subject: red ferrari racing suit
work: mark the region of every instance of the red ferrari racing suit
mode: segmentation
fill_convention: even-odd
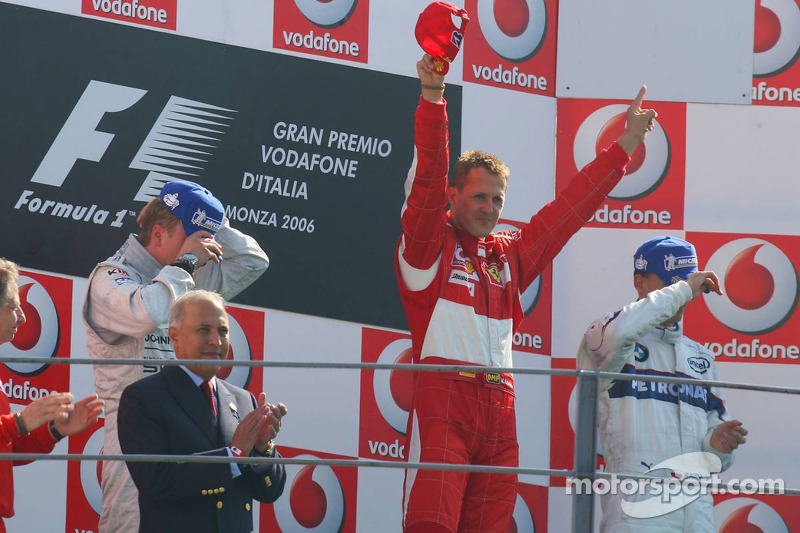
[[[499,232],[480,239],[453,226],[446,211],[449,140],[446,103],[437,104],[421,99],[415,115],[415,156],[405,187],[406,199],[402,212],[402,234],[397,248],[396,267],[400,291],[411,333],[414,363],[449,364],[512,367],[512,335],[524,317],[519,296],[540,274],[571,237],[585,223],[623,175],[629,157],[616,142],[582,170],[553,202],[547,205],[517,232]],[[508,374],[455,372],[451,373],[419,372],[408,427],[406,448],[409,461],[518,466],[513,377]],[[404,491],[404,529],[423,522],[440,524],[451,531],[507,531],[517,494],[516,475],[407,470]]]

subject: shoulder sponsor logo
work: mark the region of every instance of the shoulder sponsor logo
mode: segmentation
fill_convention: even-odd
[[[710,362],[706,359],[702,357],[689,357],[688,360],[688,364],[690,368],[699,374],[703,374],[709,370],[710,366]]]
[[[193,100],[171,96],[128,167],[149,172],[132,200],[146,202],[158,195],[164,183],[177,179],[196,179],[207,163],[194,156],[201,152],[210,155],[221,142],[226,129],[234,118],[236,111]],[[61,187],[75,164],[80,160],[99,162],[116,135],[97,130],[106,114],[127,111],[146,94],[146,90],[91,80],[31,179],[32,183]],[[133,214],[124,208],[114,214],[98,205],[85,206],[38,197],[32,190],[24,190],[14,206],[15,209],[89,223],[121,227],[125,216]]]
[[[152,27],[175,30],[177,19],[177,0],[82,0],[81,12],[85,14]]]
[[[639,343],[635,343],[634,350],[634,357],[636,361],[641,362],[646,361],[649,357],[649,349],[645,346]]]
[[[315,533],[339,533],[344,525],[345,517],[345,498],[342,484],[331,467],[324,465],[302,465],[286,464],[285,468],[286,474],[286,486],[289,492],[288,497],[279,498],[273,505],[276,520],[281,531],[309,531]],[[295,458],[319,459],[311,455],[299,455]]]
[[[705,302],[711,312],[722,324],[735,331],[748,334],[763,334],[777,329],[788,320],[796,308],[798,297],[798,280],[795,267],[783,251],[765,240],[754,238],[744,238],[732,241],[719,248],[708,261],[705,269],[715,271],[719,276],[724,295],[704,296]]]

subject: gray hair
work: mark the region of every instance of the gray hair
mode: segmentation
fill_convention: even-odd
[[[197,290],[189,291],[176,299],[171,306],[169,313],[169,327],[180,328],[185,315],[185,308],[187,304],[208,301],[219,304],[223,309],[225,305],[225,301],[223,297],[217,293],[205,290]]]
[[[19,266],[15,263],[9,260],[0,257],[0,304],[5,305],[8,303],[7,298],[9,294],[9,289],[12,284],[15,286],[19,278],[18,270]]]

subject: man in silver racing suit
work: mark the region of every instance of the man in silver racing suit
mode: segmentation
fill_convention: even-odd
[[[204,289],[217,292],[226,300],[231,299],[256,280],[269,267],[268,257],[255,240],[230,227],[221,202],[202,186],[189,181],[176,181],[165,184],[159,196],[146,205],[139,216],[140,235],[131,235],[114,255],[99,264],[89,276],[83,314],[90,357],[101,359],[140,358],[154,361],[145,365],[94,365],[96,393],[105,401],[105,432],[103,454],[121,454],[117,429],[117,413],[121,394],[127,385],[159,370],[158,360],[175,358],[168,334],[168,311],[176,298],[194,289]],[[139,531],[138,494],[124,462],[110,461],[103,464],[101,485],[103,497],[99,531],[103,533],[126,533]]]
[[[592,323],[579,346],[578,368],[637,375],[637,379],[630,381],[604,379],[600,381],[598,423],[601,443],[607,471],[619,474],[645,474],[664,477],[675,482],[707,469],[706,474],[727,469],[733,463],[733,451],[746,440],[747,431],[738,420],[731,420],[720,389],[701,385],[660,383],[646,380],[646,376],[668,376],[708,380],[719,380],[713,355],[701,345],[683,336],[680,322],[686,305],[703,291],[721,293],[717,276],[712,272],[699,272],[695,247],[688,242],[674,237],[656,237],[644,243],[634,255],[634,285],[640,299]],[[631,496],[609,493],[601,497],[602,511],[601,532],[674,532],[678,531],[715,532],[712,495],[701,493],[695,500],[691,494],[673,495],[669,503],[643,483],[648,490]]]

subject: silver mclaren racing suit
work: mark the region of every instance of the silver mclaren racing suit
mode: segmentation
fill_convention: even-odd
[[[269,259],[254,239],[230,227],[227,221],[214,238],[222,246],[223,258],[220,263],[209,261],[192,275],[177,266],[162,266],[132,234],[115,255],[100,263],[89,276],[83,314],[89,356],[100,359],[141,358],[153,361],[150,365],[94,365],[96,391],[105,402],[105,432],[103,454],[121,454],[117,431],[117,414],[120,396],[125,387],[145,376],[160,370],[158,360],[175,358],[168,334],[168,310],[176,298],[195,288],[216,291],[227,300],[234,297],[259,277],[268,267]],[[138,495],[124,462],[110,461],[103,464],[101,482],[103,498],[99,529],[101,533],[127,533],[139,531]]]
[[[671,328],[659,327],[692,299],[692,290],[684,280],[657,291],[593,323],[584,335],[578,354],[578,367],[637,375],[637,379],[630,381],[601,380],[599,391],[598,423],[601,443],[607,471],[621,474],[646,473],[677,481],[687,473],[666,465],[679,465],[684,458],[701,455],[693,452],[707,452],[718,458],[721,470],[728,468],[733,460],[733,454],[723,454],[710,446],[711,433],[717,425],[730,419],[720,390],[699,385],[679,385],[647,381],[646,376],[670,376],[709,380],[719,380],[712,354],[699,344],[683,336],[680,324]],[[601,497],[602,511],[601,532],[647,532],[715,532],[711,494],[702,494],[690,503],[658,516],[651,512],[637,518],[633,509],[641,510],[649,496],[614,494],[609,493]],[[650,510],[657,509],[650,500]],[[623,498],[627,510],[623,511]],[[661,511],[673,508],[661,507]]]

